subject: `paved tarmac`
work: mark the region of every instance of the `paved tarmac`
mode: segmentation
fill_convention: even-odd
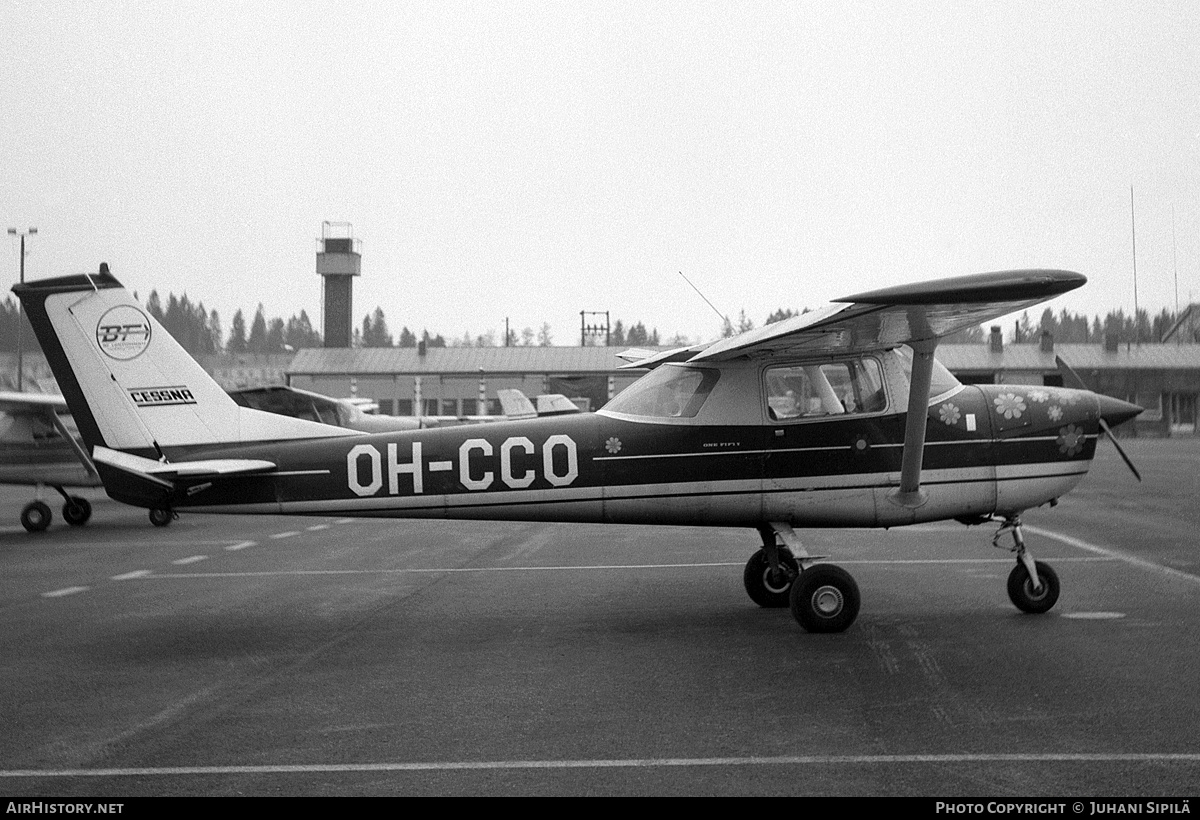
[[[1019,614],[1004,593],[1012,557],[989,546],[994,528],[939,524],[883,532],[834,530],[802,532],[809,546],[855,574],[864,598],[859,620],[843,635],[810,635],[784,610],[760,610],[741,589],[742,565],[757,546],[757,534],[741,530],[186,515],[166,529],[151,528],[144,513],[88,493],[97,506],[92,523],[78,530],[57,521],[48,532],[29,536],[15,522],[28,489],[0,489],[0,731],[0,793],[11,795],[116,797],[142,795],[673,795],[720,794],[1127,797],[1196,795],[1200,790],[1200,607],[1200,477],[1200,441],[1127,441],[1147,480],[1138,485],[1105,444],[1086,483],[1056,507],[1026,514],[1029,548],[1057,569],[1064,588],[1057,608],[1044,617]]]

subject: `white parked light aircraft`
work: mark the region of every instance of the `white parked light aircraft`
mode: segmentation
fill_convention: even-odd
[[[238,406],[101,265],[100,273],[29,282],[15,287],[110,497],[166,516],[183,509],[215,513],[302,514],[747,527],[758,531],[762,542],[742,574],[749,597],[762,606],[787,606],[808,631],[844,631],[859,614],[860,591],[850,574],[807,553],[795,529],[807,527],[888,527],[950,519],[967,523],[1002,522],[993,543],[1011,533],[1016,560],[1007,585],[1009,597],[1024,612],[1046,612],[1057,600],[1060,582],[1051,567],[1034,560],[1023,538],[1021,512],[1057,500],[1087,474],[1100,432],[1137,414],[1141,407],[1085,390],[1065,365],[1074,388],[961,384],[933,358],[939,338],[1083,286],[1081,274],[1051,270],[1014,271],[959,277],[860,293],[813,312],[719,341],[634,358],[630,366],[651,370],[597,412],[370,435]]]
[[[26,530],[33,532],[47,529],[52,519],[51,507],[41,499],[40,487],[53,487],[64,498],[63,517],[71,526],[81,526],[89,520],[92,511],[90,502],[85,498],[68,494],[67,487],[98,487],[102,484],[99,475],[78,441],[66,402],[61,396],[24,392],[0,392],[0,484],[31,485],[39,488],[38,497],[23,508],[20,519]]]

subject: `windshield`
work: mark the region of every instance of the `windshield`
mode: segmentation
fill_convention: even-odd
[[[714,369],[689,367],[667,364],[657,368],[613,398],[605,407],[606,411],[631,415],[664,418],[692,418],[697,415],[718,379],[720,373]]]

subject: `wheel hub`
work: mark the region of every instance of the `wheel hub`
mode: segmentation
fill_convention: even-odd
[[[1030,600],[1039,601],[1045,598],[1049,593],[1049,588],[1047,583],[1041,582],[1040,588],[1036,588],[1033,579],[1027,578],[1024,585],[1024,592]]]
[[[768,567],[764,573],[763,582],[765,588],[769,591],[775,593],[781,593],[786,592],[790,585],[792,580],[782,567],[778,572],[774,572]]]
[[[832,585],[824,585],[815,590],[812,597],[813,608],[815,612],[824,617],[831,617],[839,613],[844,605],[844,598],[842,592]]]

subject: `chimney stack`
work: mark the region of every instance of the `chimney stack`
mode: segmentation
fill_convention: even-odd
[[[990,350],[995,353],[999,353],[1003,351],[1002,331],[1000,326],[992,326],[990,330]]]

